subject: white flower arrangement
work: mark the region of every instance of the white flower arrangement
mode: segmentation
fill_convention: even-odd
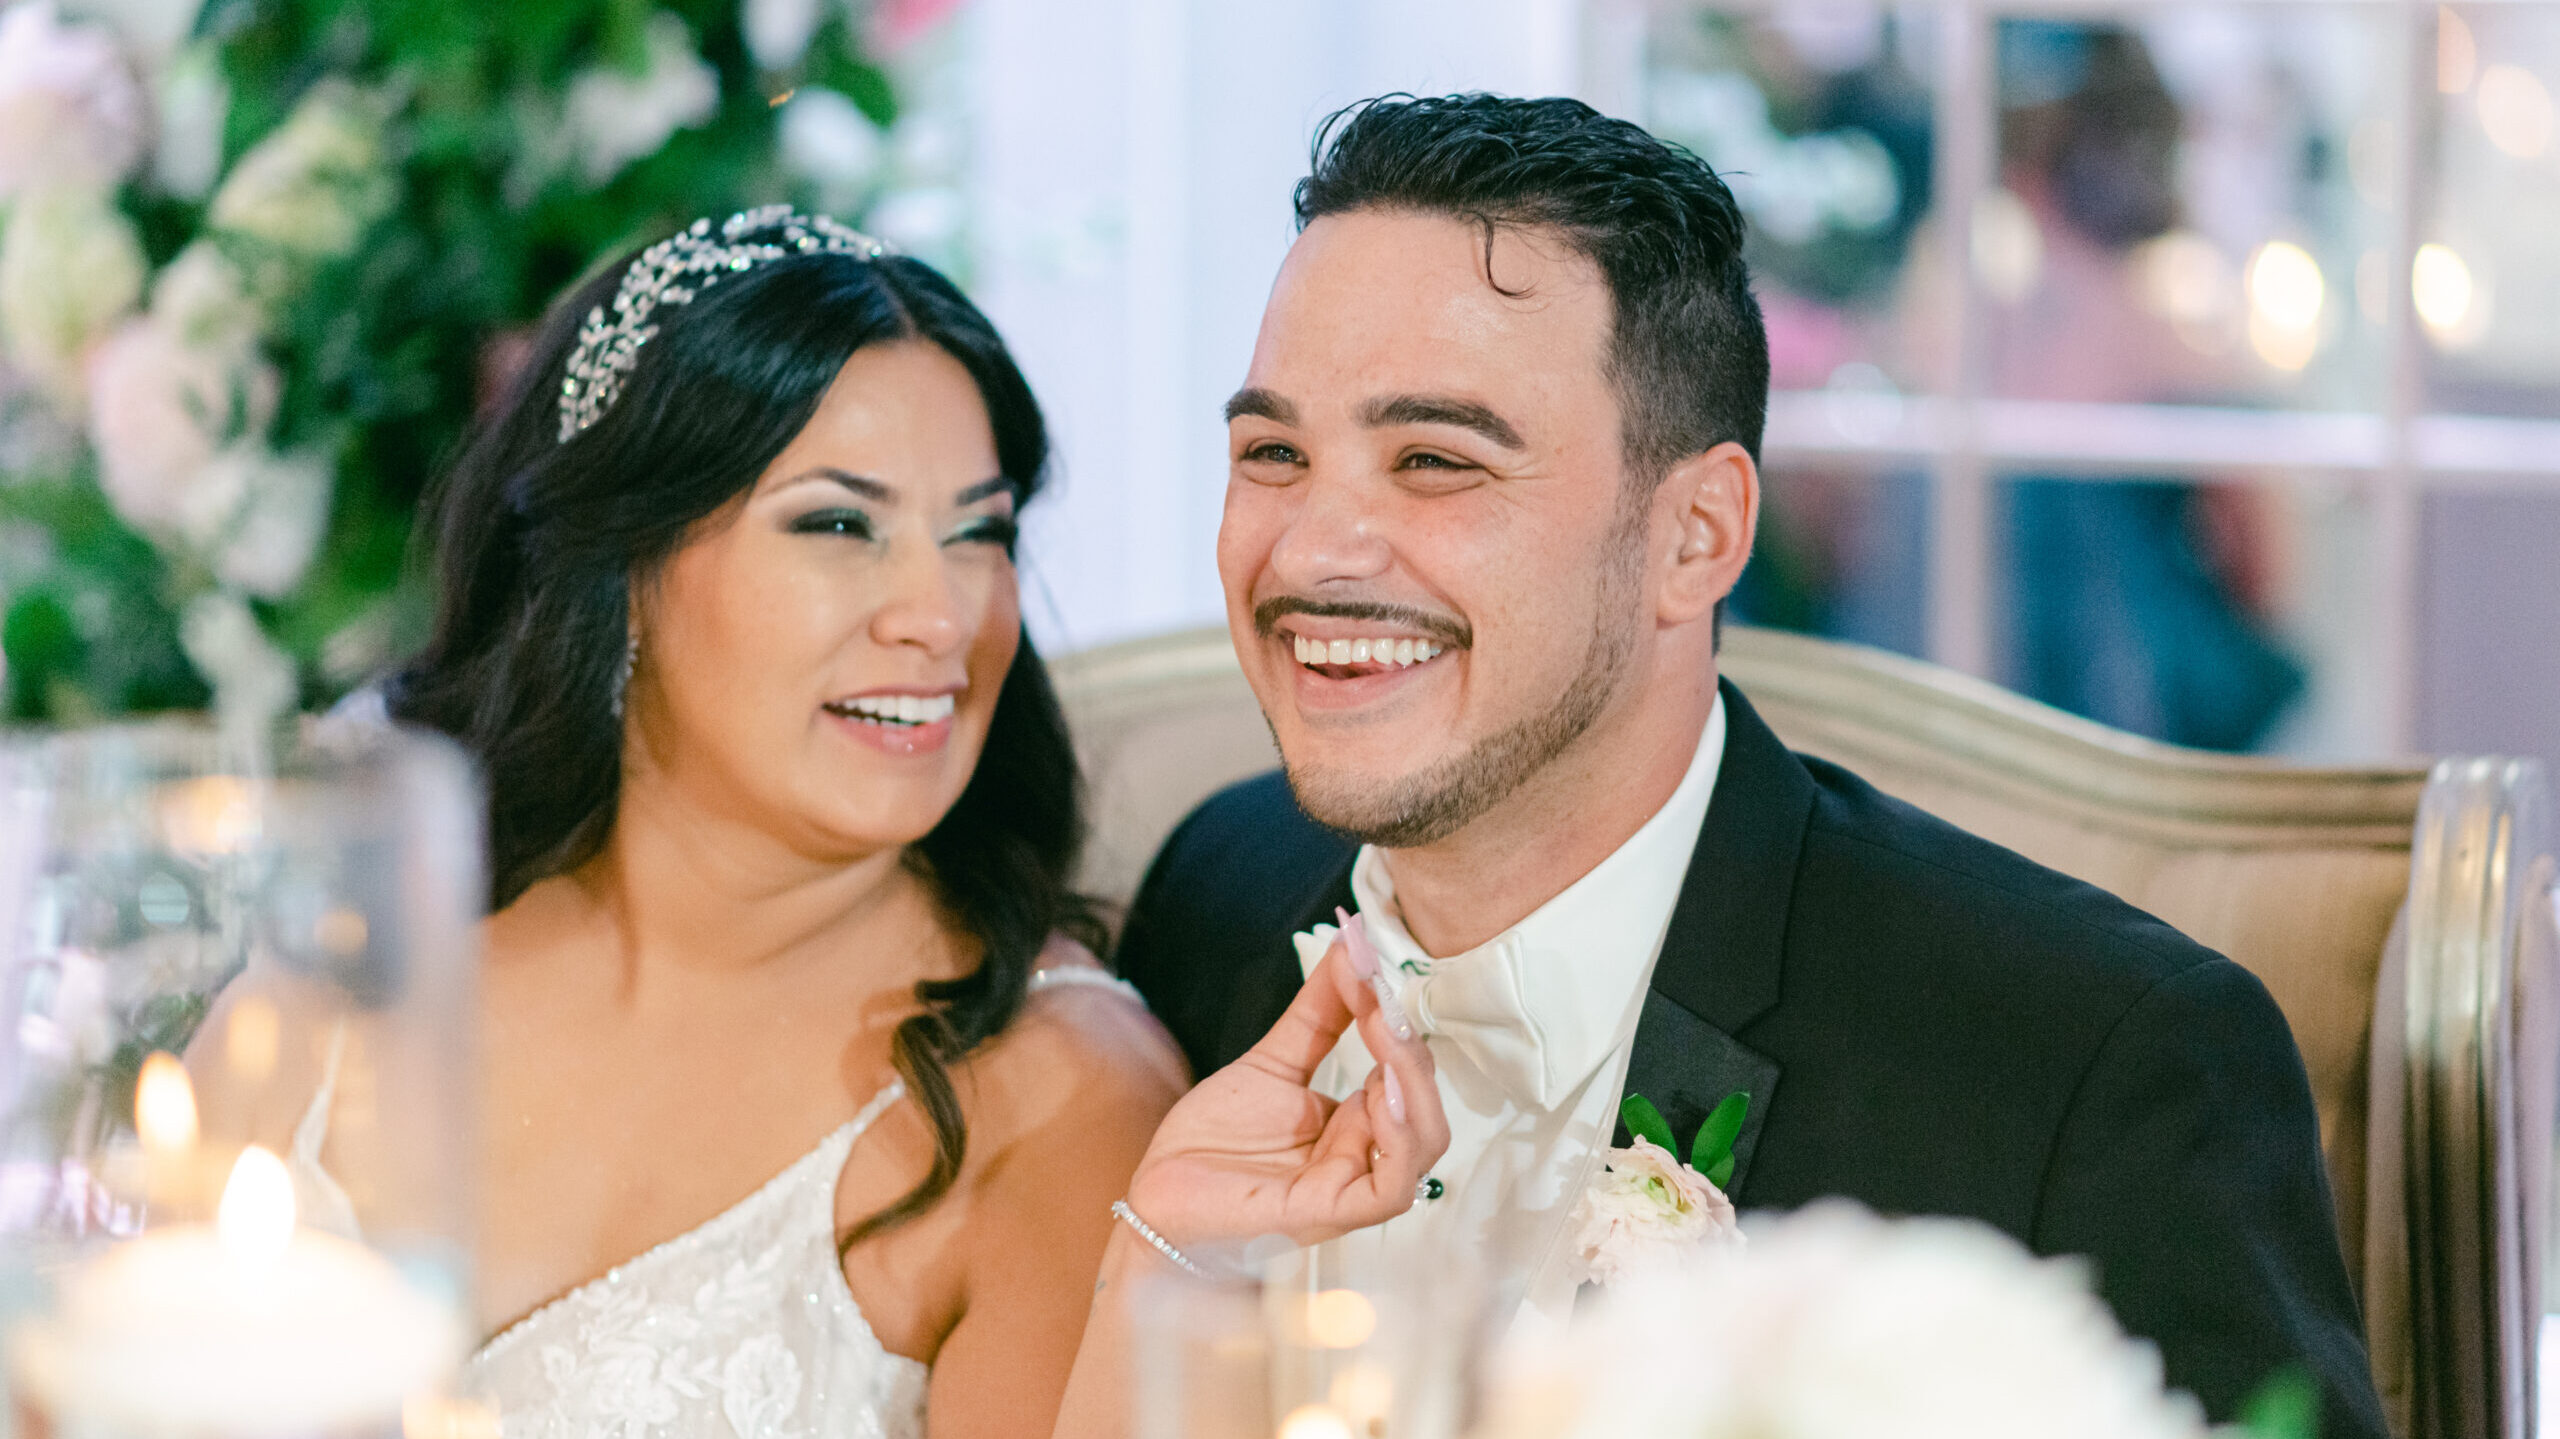
[[[1673,1439],[2028,1439],[2201,1439],[2208,1431],[2199,1405],[2165,1390],[2157,1350],[2124,1335],[2075,1262],[2036,1258],[2006,1236],[1975,1222],[1946,1219],[1885,1220],[1841,1200],[1792,1214],[1751,1224],[1751,1243],[1691,1246],[1680,1260],[1632,1269],[1583,1308],[1565,1334],[1521,1347],[1498,1364],[1491,1439],[1598,1439],[1637,1434]]]

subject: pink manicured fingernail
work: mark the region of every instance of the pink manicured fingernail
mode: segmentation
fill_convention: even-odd
[[[1380,965],[1360,919],[1338,905],[1336,915],[1353,973],[1365,982],[1374,980],[1380,973]]]
[[[1400,1084],[1393,1068],[1382,1068],[1385,1100],[1390,1116],[1400,1124],[1406,1120],[1406,1108]]]
[[[1382,1014],[1398,1038],[1408,1040],[1415,1038],[1416,1030],[1397,995],[1392,981],[1387,978],[1366,932],[1365,915],[1354,915],[1337,906],[1337,915],[1355,976],[1364,979],[1378,1000]]]

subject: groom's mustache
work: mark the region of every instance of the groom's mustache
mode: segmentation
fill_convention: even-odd
[[[1352,620],[1366,620],[1419,632],[1448,649],[1472,648],[1472,627],[1462,622],[1406,606],[1364,601],[1329,601],[1290,596],[1276,596],[1259,603],[1252,614],[1257,635],[1266,639],[1273,638],[1278,620],[1290,615]]]

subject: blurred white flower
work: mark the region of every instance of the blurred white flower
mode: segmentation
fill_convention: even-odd
[[[920,108],[903,114],[897,122],[892,141],[897,167],[909,181],[947,180],[957,176],[965,164],[967,147],[964,129],[955,117]]]
[[[251,441],[224,449],[182,490],[178,532],[196,552],[207,557],[217,578],[229,586],[265,598],[280,598],[299,582],[315,554],[327,521],[332,475],[326,462],[308,454],[278,455]]]
[[[104,190],[44,188],[21,193],[0,233],[0,337],[10,361],[35,381],[58,405],[75,412],[81,401],[86,361],[91,350],[139,300],[148,265],[133,227]]]
[[[263,313],[248,289],[246,277],[212,240],[200,239],[188,245],[161,270],[151,285],[150,315],[189,347],[223,353],[238,353],[255,345]]]
[[[880,171],[884,148],[881,131],[852,100],[835,90],[805,85],[782,107],[778,140],[784,161],[827,193],[831,209],[856,196]]]
[[[90,435],[98,457],[102,486],[116,513],[147,534],[172,535],[182,531],[187,516],[188,492],[226,444],[238,436],[262,435],[275,412],[279,378],[251,346],[193,345],[157,316],[128,322],[98,347],[90,362]]]
[[[159,121],[158,144],[152,159],[152,178],[162,190],[181,199],[202,199],[220,176],[224,127],[230,104],[230,92],[221,72],[218,51],[209,41],[180,52],[160,73],[155,87]]]
[[[34,185],[112,188],[139,162],[148,140],[151,117],[142,91],[111,30],[94,24],[63,24],[51,0],[21,0],[0,10],[0,199]]]
[[[210,227],[262,241],[290,255],[315,260],[348,255],[397,195],[382,165],[382,132],[387,117],[380,101],[341,81],[322,81],[307,94],[282,124],[243,155],[215,193],[206,216]]]
[[[745,0],[740,21],[745,41],[752,58],[765,70],[783,70],[798,65],[822,20],[822,0]]]
[[[192,34],[203,0],[69,0],[67,7],[75,16],[103,21],[118,31],[138,57],[153,67],[167,59]]]
[[[1629,1275],[1685,1263],[1704,1245],[1740,1241],[1734,1208],[1722,1191],[1667,1151],[1639,1135],[1631,1147],[1608,1149],[1605,1168],[1586,1188],[1571,1214],[1573,1253],[1585,1281],[1609,1286]]]
[[[897,191],[884,196],[867,215],[865,227],[895,248],[909,252],[934,252],[958,236],[967,213],[965,202],[959,191],[941,186]]]
[[[1750,1245],[1706,1248],[1693,1263],[1633,1274],[1603,1292],[1562,1337],[1519,1346],[1497,1368],[1504,1390],[1490,1407],[1499,1439],[1598,1439],[1636,1433],[1692,1439],[2008,1439],[2204,1439],[2204,1416],[2190,1398],[2165,1392],[2157,1350],[2127,1338],[2074,1263],[2036,1259],[2007,1237],[1976,1223],[1947,1219],[1883,1220],[1841,1200],[1752,1226]]]
[[[181,643],[189,659],[215,688],[215,706],[227,728],[254,726],[286,711],[295,703],[297,684],[293,662],[270,642],[243,600],[225,591],[210,591],[189,602],[181,617]]]
[[[637,76],[609,66],[589,69],[570,80],[563,124],[586,180],[597,186],[609,181],[626,166],[659,150],[674,133],[712,118],[718,103],[718,73],[695,52],[690,33],[678,17],[660,10],[647,21],[645,67]]]

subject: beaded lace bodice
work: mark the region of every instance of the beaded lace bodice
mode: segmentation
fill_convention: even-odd
[[[463,1392],[496,1408],[502,1439],[914,1439],[922,1435],[927,1367],[884,1350],[845,1283],[837,1254],[835,1206],[837,1183],[856,1139],[904,1090],[894,1082],[851,1120],[749,1197],[702,1225],[641,1254],[545,1305],[491,1339],[464,1367]]]
[[[852,1119],[753,1194],[715,1217],[551,1301],[492,1338],[464,1367],[462,1391],[496,1409],[501,1439],[922,1439],[928,1367],[884,1349],[845,1282],[836,1243],[836,1191],[854,1144],[905,1091],[894,1081]],[[1035,971],[1030,988],[1103,986],[1144,1004],[1133,988],[1097,969],[1059,966]],[[318,1173],[316,1127],[306,1157],[296,1145],[298,1165]]]

